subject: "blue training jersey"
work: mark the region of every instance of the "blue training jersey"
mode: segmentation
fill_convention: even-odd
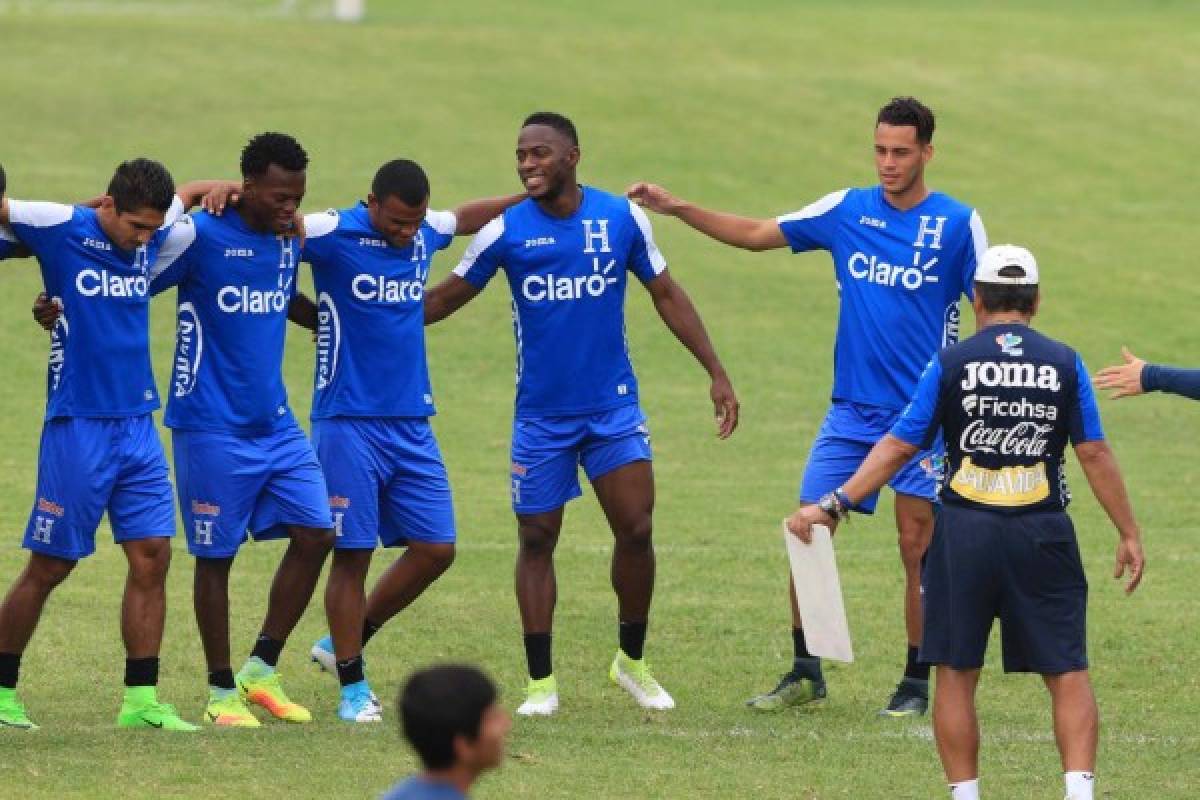
[[[47,378],[46,420],[61,417],[115,418],[143,415],[160,407],[151,365],[148,333],[149,269],[167,239],[171,224],[183,211],[177,201],[167,213],[167,225],[154,234],[146,245],[129,252],[121,250],[105,235],[94,209],[50,203],[9,200],[9,215],[14,235],[38,258],[46,293],[61,304],[62,312],[51,333]]]
[[[946,479],[941,492],[942,502],[1008,513],[1065,509],[1070,500],[1065,471],[1066,444],[1102,440],[1104,436],[1088,373],[1076,351],[1017,322],[991,325],[963,342],[936,355],[924,370],[912,399],[891,432],[896,438],[919,447],[928,447],[938,433],[944,433],[946,449]]]
[[[170,428],[250,435],[268,433],[294,423],[282,375],[288,306],[295,293],[299,248],[298,239],[251,230],[232,207],[219,217],[201,211],[177,221],[172,237],[151,270],[153,294],[177,285],[177,334],[165,423]]]
[[[17,248],[18,244],[16,237],[11,228],[0,224],[0,260],[11,257]]]
[[[881,186],[837,191],[794,213],[778,217],[778,225],[794,252],[822,249],[831,252],[841,298],[834,356],[833,399],[898,410],[905,406],[925,365],[935,352],[958,341],[961,294],[972,295],[975,267],[987,246],[985,231],[978,212],[937,191],[913,208],[903,212],[888,204]]]
[[[625,333],[624,304],[628,271],[645,284],[666,270],[666,262],[656,246],[646,214],[628,199],[584,186],[582,202],[574,214],[566,218],[549,217],[531,198],[520,202],[489,223],[476,235],[454,272],[480,290],[503,267],[511,289],[517,362],[516,413],[518,417],[586,415],[637,402],[637,383],[630,360]]]
[[[365,204],[343,210],[309,215],[305,217],[306,239],[301,258],[312,266],[318,309],[318,323],[312,418],[349,417],[429,417],[435,412],[426,359],[423,296],[432,256],[452,243],[458,222],[452,212],[429,211],[410,245],[397,249],[372,227]]]

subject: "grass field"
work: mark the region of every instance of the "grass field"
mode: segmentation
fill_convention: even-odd
[[[265,128],[290,131],[310,150],[309,208],[345,205],[364,195],[375,166],[393,156],[415,157],[430,171],[435,208],[517,188],[511,154],[521,116],[541,107],[571,114],[581,130],[584,181],[613,190],[647,177],[703,203],[765,215],[794,209],[835,188],[873,183],[869,138],[875,109],[894,93],[916,93],[940,113],[931,184],[979,207],[992,240],[1028,244],[1043,262],[1044,330],[1075,344],[1093,369],[1115,360],[1123,342],[1151,360],[1200,362],[1196,333],[1196,125],[1200,120],[1200,10],[1190,2],[971,3],[607,2],[413,3],[373,0],[365,24],[341,27],[276,2],[79,2],[0,0],[0,155],[13,197],[71,199],[96,195],[119,159],[145,154],[165,160],[178,179],[234,175],[243,140]],[[902,582],[888,502],[838,537],[843,579],[859,662],[829,669],[831,700],[814,711],[753,717],[741,700],[772,682],[791,656],[778,521],[790,508],[807,449],[826,406],[837,299],[827,256],[735,253],[660,218],[657,241],[703,313],[743,401],[743,428],[726,444],[713,439],[704,375],[663,329],[641,291],[631,291],[629,333],[657,448],[659,578],[648,655],[680,706],[668,715],[642,713],[604,677],[615,643],[615,606],[608,584],[609,533],[591,496],[571,505],[560,551],[556,662],[565,710],[553,720],[516,722],[507,765],[480,785],[479,797],[594,797],[931,798],[945,793],[928,721],[882,721],[873,716],[903,666]],[[116,626],[124,558],[107,542],[55,596],[23,664],[22,695],[41,732],[0,735],[0,797],[372,796],[414,767],[393,726],[348,728],[335,719],[336,686],[302,657],[325,625],[319,603],[310,609],[280,662],[292,694],[319,714],[315,725],[184,736],[120,734],[114,728],[123,658]],[[1074,513],[1092,586],[1091,651],[1102,716],[1099,784],[1103,798],[1188,798],[1200,793],[1197,568],[1200,406],[1153,396],[1101,407],[1144,529],[1150,567],[1141,592],[1126,599],[1109,578],[1115,536],[1076,470]],[[436,424],[455,487],[461,547],[455,568],[368,648],[373,684],[390,698],[413,666],[450,658],[483,663],[515,706],[525,669],[510,579],[515,537],[506,494],[513,354],[503,282],[430,334],[430,358],[440,411]],[[32,263],[0,269],[0,578],[6,584],[26,558],[18,546],[33,492],[47,339],[27,315],[39,282]],[[1001,675],[996,639],[981,690],[984,789],[991,798],[1061,798],[1047,703],[1036,679]],[[162,695],[196,720],[206,687],[190,606],[191,564],[180,539],[172,576]],[[280,548],[248,546],[234,569],[234,653],[249,650]],[[285,368],[297,415],[308,413],[313,344],[293,335]],[[153,339],[160,384],[169,372],[174,303],[154,304]],[[435,264],[435,279],[451,267],[461,245]]]

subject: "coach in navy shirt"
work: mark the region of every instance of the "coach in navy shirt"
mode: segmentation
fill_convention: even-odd
[[[1089,378],[1080,357],[1070,348],[1028,327],[1039,303],[1038,270],[1033,256],[1023,248],[1006,245],[987,250],[976,272],[974,306],[979,326],[977,335],[938,354],[925,369],[910,404],[851,479],[815,504],[801,507],[788,522],[793,533],[808,542],[812,523],[832,524],[887,481],[913,454],[942,434],[946,445],[945,480],[940,492],[942,506],[922,576],[924,628],[920,659],[937,666],[933,729],[954,800],[977,800],[979,731],[973,702],[993,619],[1001,618],[1004,671],[1040,673],[1050,692],[1068,800],[1092,800],[1098,715],[1089,677],[1086,644],[1087,584],[1072,523],[1065,512],[1070,499],[1064,468],[1064,451],[1071,442],[1095,495],[1119,531],[1116,576],[1129,570],[1129,593],[1139,584],[1144,565],[1140,536],[1117,463],[1104,438]]]

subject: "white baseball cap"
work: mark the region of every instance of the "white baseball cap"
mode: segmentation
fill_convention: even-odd
[[[1009,244],[991,246],[984,254],[976,270],[975,281],[979,283],[1009,285],[1038,285],[1039,277],[1037,262],[1031,252],[1022,247]]]

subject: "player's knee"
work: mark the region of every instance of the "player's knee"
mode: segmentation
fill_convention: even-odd
[[[31,559],[26,572],[27,578],[43,591],[50,591],[62,583],[74,568],[77,562],[35,554]]]
[[[452,543],[434,543],[423,546],[423,554],[430,567],[431,572],[439,576],[450,568],[456,557],[456,546]]]
[[[522,523],[518,529],[519,545],[522,556],[527,557],[547,558],[551,557],[554,551],[557,538],[557,531],[548,526],[532,523]]]
[[[899,521],[898,530],[898,542],[901,558],[906,567],[918,567],[929,545],[932,532],[932,520],[916,519],[907,519]]]
[[[151,588],[164,585],[171,561],[171,549],[169,540],[161,538],[147,540],[129,554],[129,577],[131,582],[140,588]]]
[[[636,519],[625,525],[620,526],[616,532],[617,545],[627,551],[637,551],[642,552],[649,551],[652,546],[652,519],[649,514]]]
[[[335,532],[332,528],[328,529],[298,527],[290,529],[292,546],[306,556],[324,558],[333,548],[335,541]]]

